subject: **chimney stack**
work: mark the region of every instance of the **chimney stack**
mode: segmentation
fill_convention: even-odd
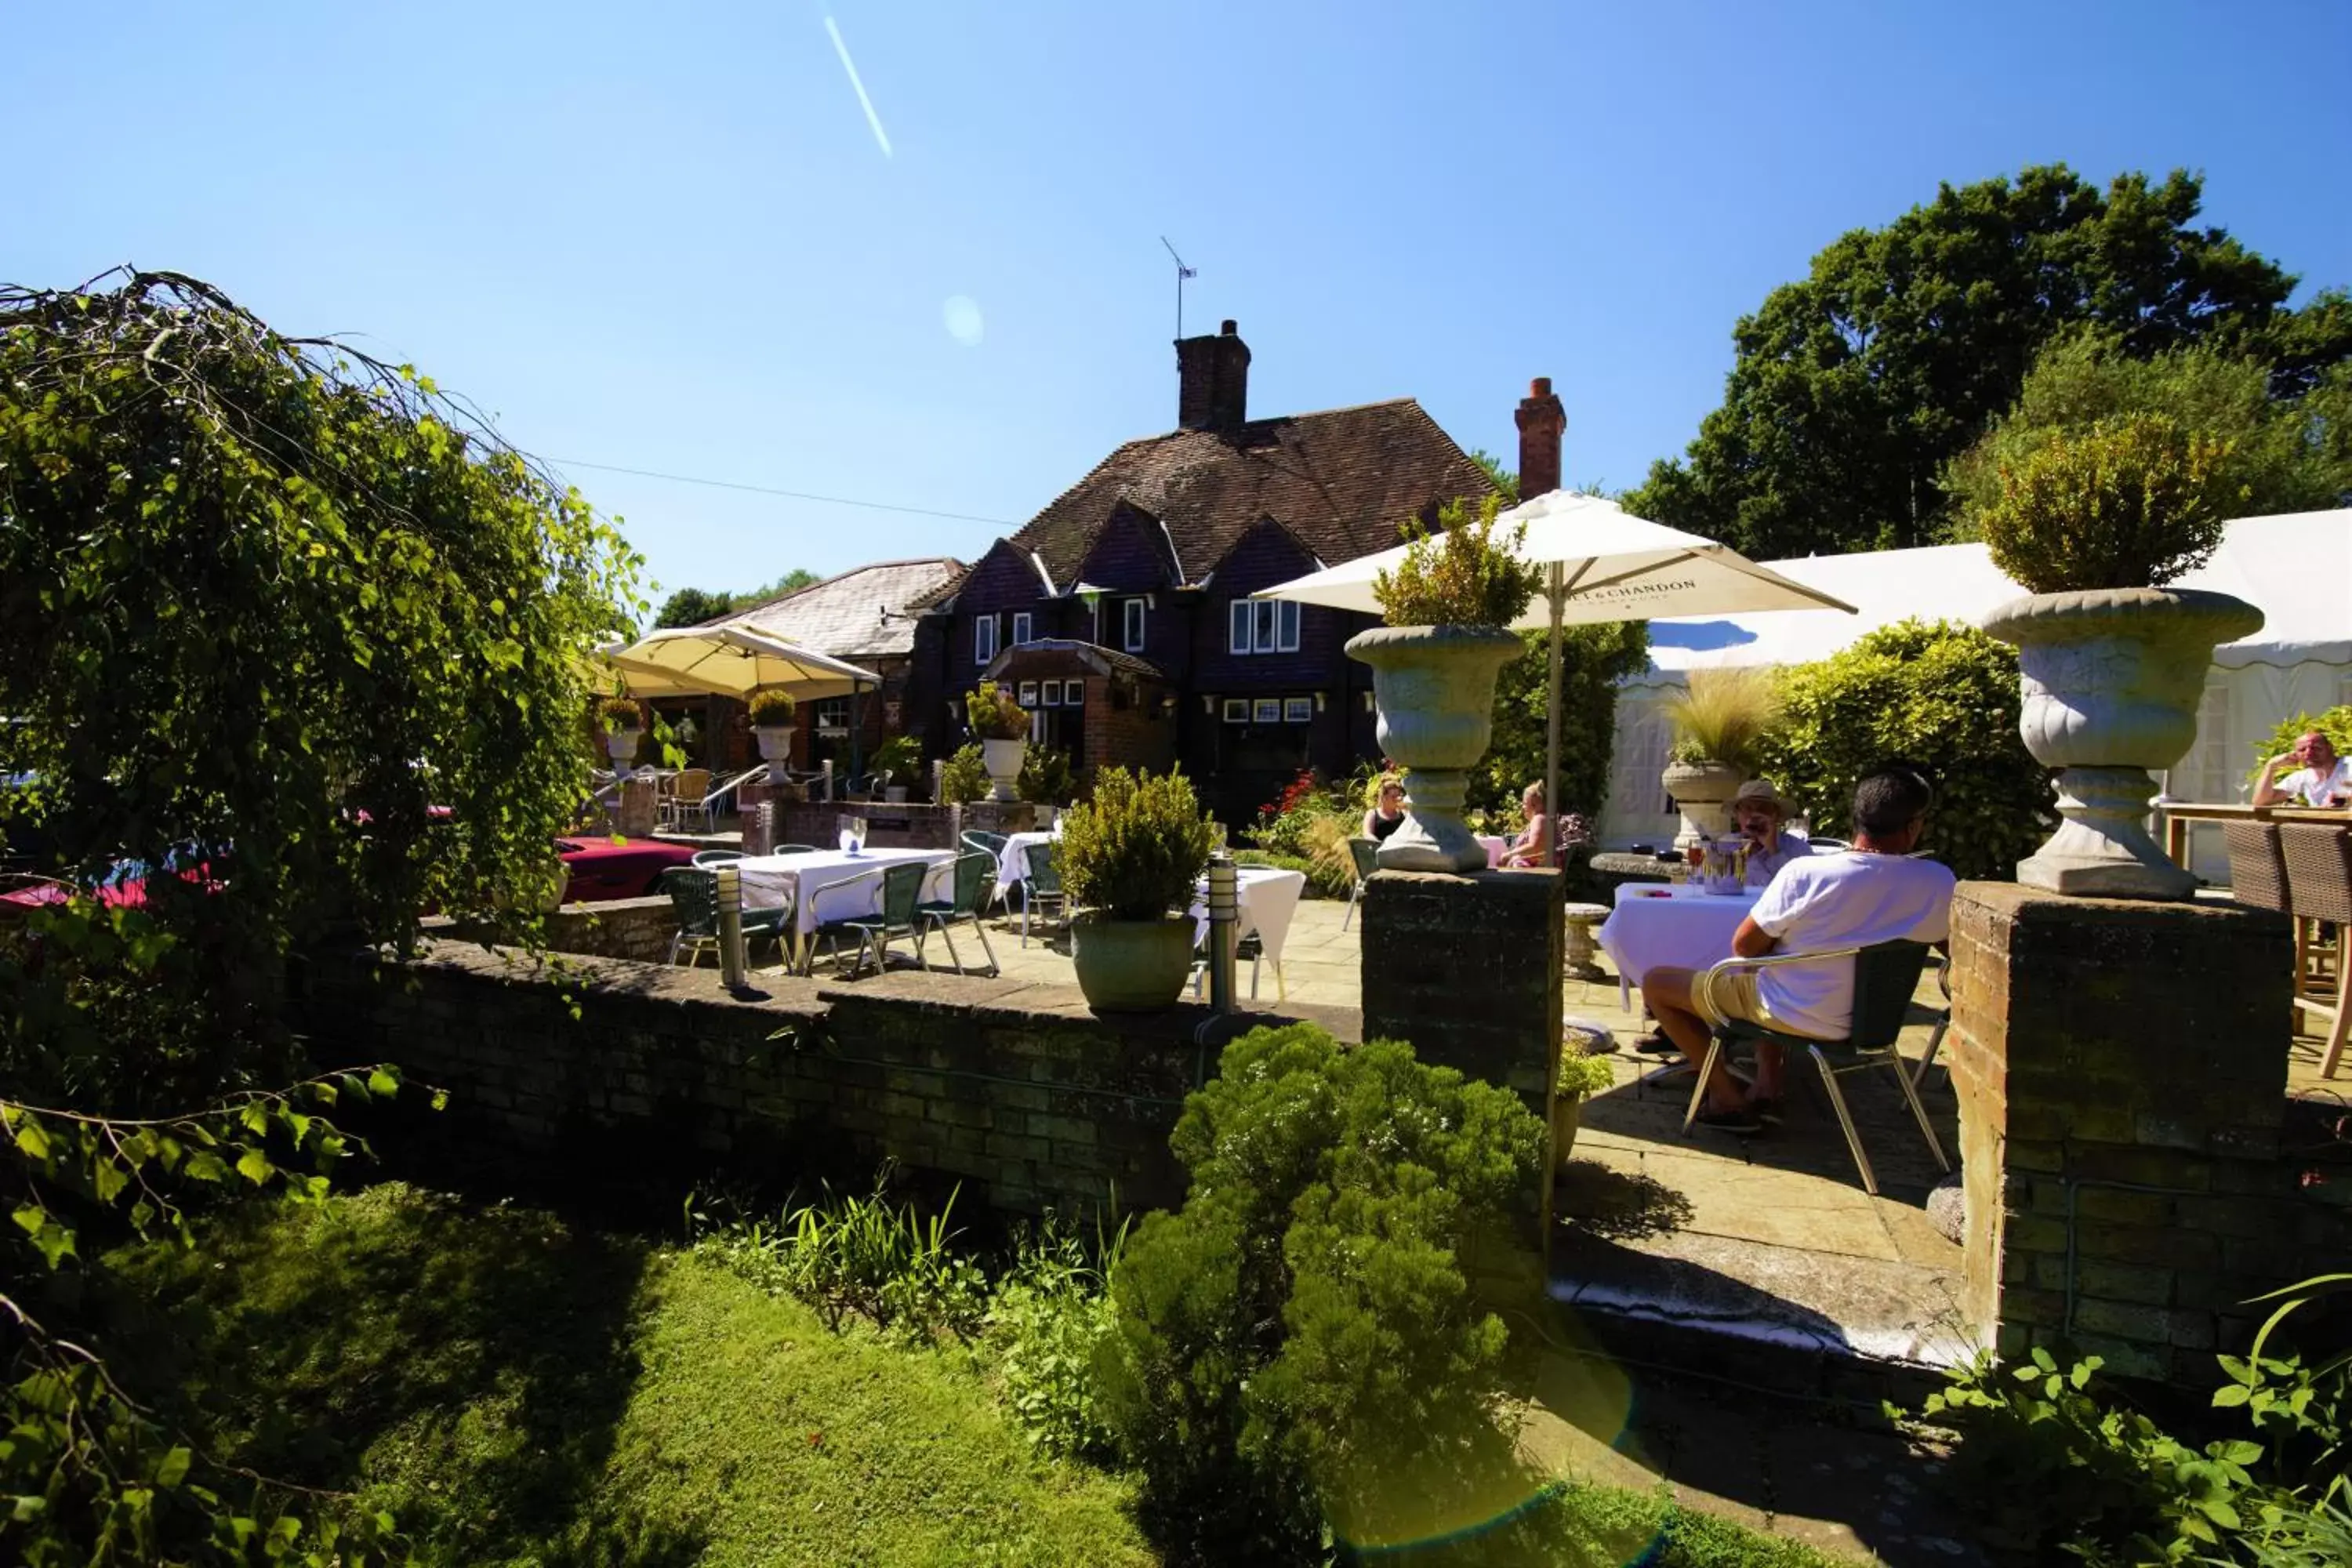
[[[1531,381],[1529,395],[1519,402],[1515,417],[1519,433],[1518,476],[1521,500],[1530,500],[1560,488],[1565,414],[1560,401],[1553,394],[1550,377],[1536,377]]]
[[[1247,373],[1251,356],[1234,320],[1224,320],[1218,333],[1177,340],[1180,387],[1179,426],[1185,429],[1224,430],[1238,426],[1246,421]]]

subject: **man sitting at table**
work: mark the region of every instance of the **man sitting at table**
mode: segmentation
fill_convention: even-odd
[[[2292,750],[2267,762],[2253,788],[2252,804],[2257,806],[2287,805],[2317,807],[2341,806],[2352,802],[2352,758],[2338,757],[2328,737],[2315,729],[2300,736]],[[2292,763],[2296,769],[2283,777],[2274,777],[2282,767]]]
[[[1783,865],[1815,852],[1807,837],[1786,826],[1792,809],[1764,779],[1752,779],[1739,785],[1727,811],[1738,836],[1744,840],[1743,885],[1759,889],[1768,886]],[[1695,845],[1687,857],[1695,867],[1702,861],[1704,849]]]
[[[1874,773],[1857,784],[1853,803],[1854,847],[1849,851],[1797,858],[1781,870],[1733,934],[1733,952],[1749,958],[1871,945],[1901,939],[1937,944],[1947,940],[1955,875],[1937,861],[1906,858],[1923,832],[1932,796],[1925,779],[1906,769]],[[1733,972],[1714,983],[1710,996],[1717,1012],[1802,1037],[1843,1039],[1851,1028],[1854,982],[1852,958]],[[1698,1124],[1748,1135],[1778,1117],[1785,1052],[1776,1042],[1759,1041],[1754,1085],[1744,1096],[1719,1059],[1707,1089]],[[1691,1061],[1703,1060],[1710,1030],[1693,998],[1702,975],[1688,969],[1660,965],[1643,976],[1643,997],[1664,1032]]]

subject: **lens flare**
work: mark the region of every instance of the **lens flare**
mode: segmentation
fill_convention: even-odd
[[[947,331],[959,343],[967,348],[980,347],[984,332],[984,324],[980,306],[973,299],[961,294],[948,298],[942,308],[942,317]]]

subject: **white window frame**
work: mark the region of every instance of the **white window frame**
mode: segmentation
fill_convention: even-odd
[[[1023,708],[1031,709],[1038,706],[1037,696],[1037,683],[1034,681],[1019,682],[1016,700]]]
[[[1293,724],[1312,723],[1314,712],[1314,700],[1310,697],[1290,697],[1285,699],[1285,722]]]
[[[976,616],[974,622],[974,657],[977,664],[983,668],[994,658],[998,650],[998,621],[995,614]]]
[[[1139,652],[1145,647],[1147,631],[1147,606],[1145,599],[1139,596],[1126,599],[1123,603],[1123,647],[1126,652]]]
[[[1229,616],[1229,652],[1234,655],[1263,655],[1297,652],[1300,645],[1301,606],[1297,601],[1238,598],[1231,602]]]
[[[1064,706],[1083,708],[1086,703],[1085,684],[1083,679],[1073,678],[1064,681]]]
[[[1276,698],[1260,698],[1254,700],[1253,722],[1256,724],[1278,724],[1282,722],[1282,700]]]
[[[1048,679],[1038,687],[1038,706],[1053,707],[1060,705],[1060,681]]]
[[[1024,645],[1034,640],[1033,632],[1033,616],[1031,613],[1020,612],[1013,615],[1013,645],[1017,646]]]
[[[1274,651],[1280,653],[1295,653],[1300,647],[1301,605],[1296,601],[1277,601],[1276,642]]]
[[[1255,651],[1253,637],[1255,601],[1244,598],[1231,600],[1229,610],[1229,654],[1246,655]]]
[[[1245,724],[1249,721],[1251,708],[1250,700],[1245,698],[1227,698],[1223,700],[1222,721],[1228,724]]]

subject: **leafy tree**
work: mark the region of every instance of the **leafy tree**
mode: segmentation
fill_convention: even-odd
[[[1850,837],[1852,792],[1860,779],[1882,765],[1906,762],[1931,779],[1937,796],[1922,847],[1962,877],[2004,879],[2057,824],[2048,773],[2026,751],[2019,733],[2021,698],[2016,651],[1970,626],[1913,619],[1876,629],[1827,659],[1783,670],[1781,719],[1764,742],[1763,773],[1806,811],[1818,831]]]
[[[735,605],[733,597],[728,594],[688,587],[677,590],[665,600],[655,617],[654,625],[657,629],[694,626],[730,614]]]
[[[1645,621],[1563,626],[1559,808],[1597,817],[1607,796],[1620,680],[1648,667],[1649,634]],[[1471,773],[1468,805],[1492,811],[1514,804],[1526,785],[1543,777],[1546,759],[1549,631],[1523,633],[1527,652],[1504,668],[1497,681],[1490,749]]]
[[[0,837],[58,900],[0,930],[0,1179],[13,1212],[0,1317],[12,1384],[0,1398],[0,1487],[17,1500],[0,1521],[0,1558],[16,1561],[375,1562],[394,1552],[387,1521],[226,1472],[164,1430],[112,1379],[80,1322],[79,1236],[175,1231],[186,1194],[275,1188],[314,1198],[352,1149],[325,1110],[400,1088],[391,1068],[310,1077],[278,1018],[289,956],[331,935],[350,950],[414,948],[427,908],[529,933],[520,891],[544,881],[555,831],[586,790],[588,680],[578,651],[630,618],[636,559],[575,493],[559,488],[413,374],[322,341],[283,338],[206,284],[172,273],[124,273],[76,291],[0,289]],[[90,891],[126,868],[140,897],[100,900]]]
[[[2352,355],[2352,298],[2329,290],[2298,311],[2285,306],[2296,279],[2218,227],[2198,226],[2202,180],[2180,170],[2156,183],[2141,173],[2116,176],[2104,193],[2061,163],[1939,192],[1883,228],[1852,231],[1814,258],[1808,279],[1779,287],[1735,328],[1736,358],[1722,405],[1706,417],[1684,460],[1661,460],[1626,502],[1633,511],[1766,558],[1927,543],[1941,536],[1952,510],[1937,477],[2016,398],[2036,352],[2070,327],[2095,326],[2137,358],[2210,342],[2269,366],[2284,391],[2308,386]]]
[[[2135,416],[2157,416],[2228,447],[2215,462],[2208,490],[2225,518],[2335,508],[2352,499],[2352,363],[2329,366],[2307,385],[2284,384],[2269,366],[2217,344],[2200,343],[2141,359],[2129,355],[2113,334],[2079,331],[2053,342],[2038,355],[2013,406],[1979,440],[1947,467],[1940,484],[1955,503],[1954,531],[1958,538],[1978,537],[1980,517],[2000,500],[2002,470],[2015,470],[2059,436]]]

